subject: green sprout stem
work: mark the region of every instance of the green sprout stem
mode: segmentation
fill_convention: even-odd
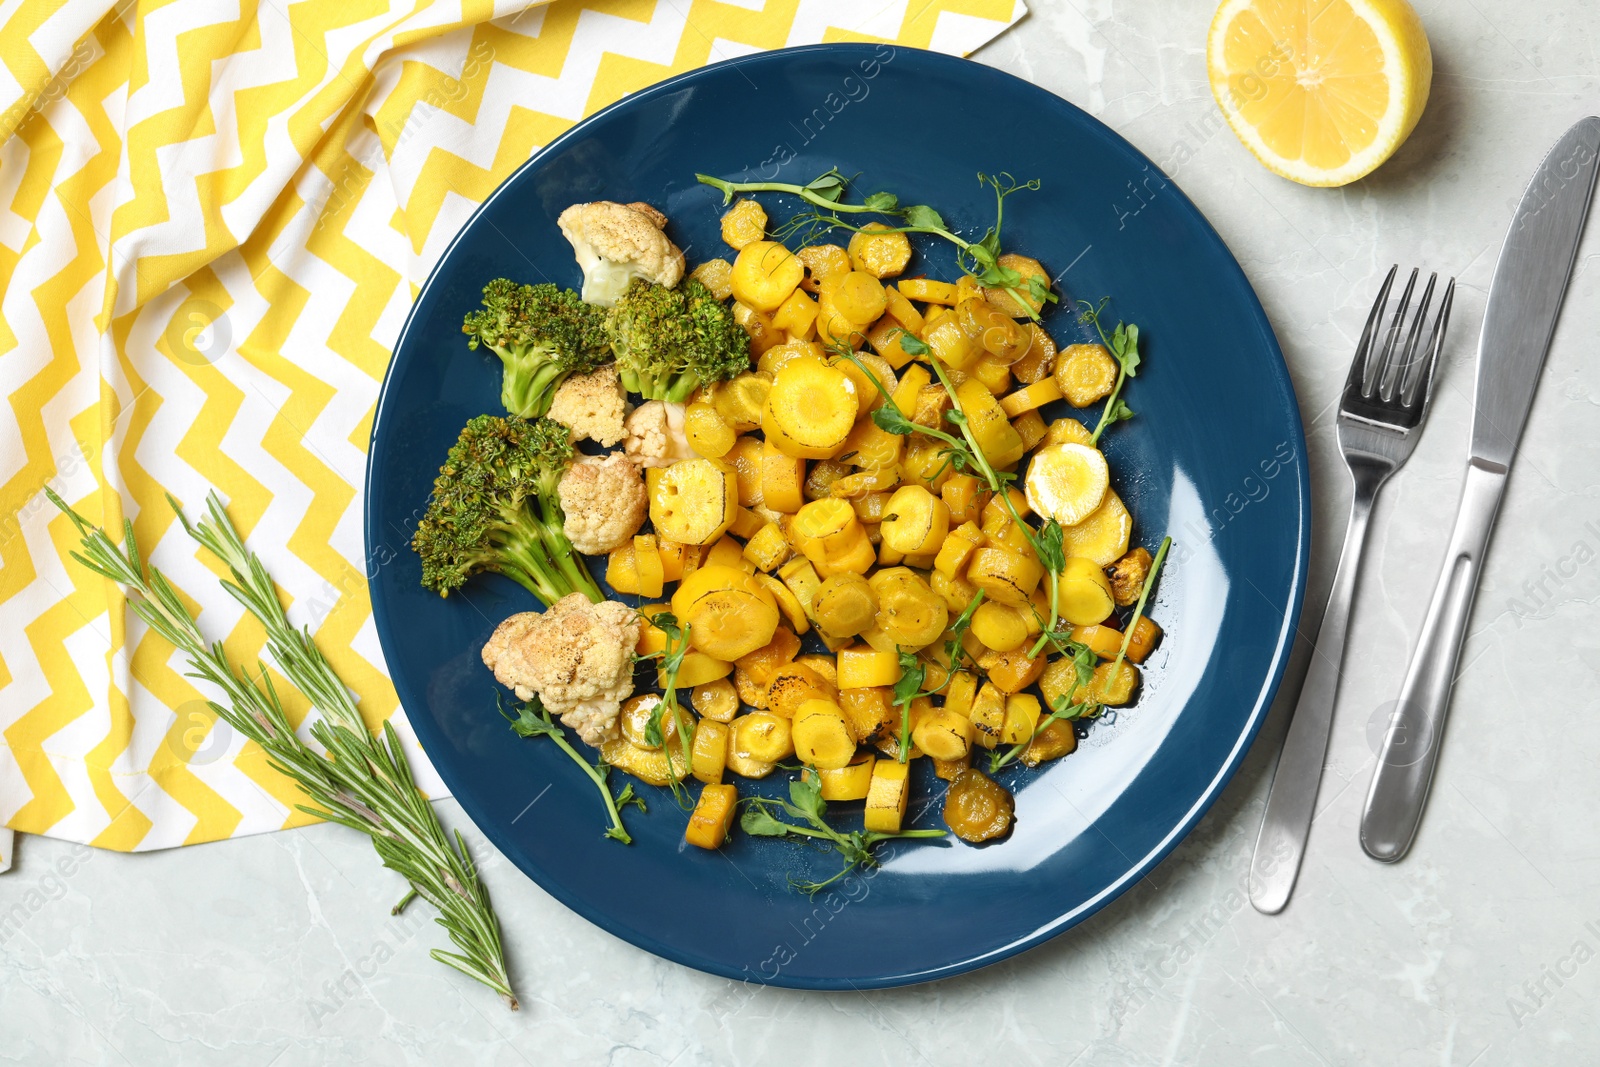
[[[1083,703],[1069,702],[1065,696],[1058,699],[1050,714],[1041,718],[1027,741],[1018,743],[1004,753],[991,757],[991,773],[998,771],[1022,754],[1037,737],[1052,723],[1059,720],[1078,718],[1096,702],[1092,692]],[[1130,643],[1133,631],[1142,616],[1149,596],[1172,543],[1172,538],[1166,535],[1159,546],[1143,585],[1133,613],[1125,629],[1123,640],[1109,672],[1113,677],[1120,669]]]
[[[1097,445],[1102,434],[1113,424],[1132,415],[1121,401],[1121,393],[1128,376],[1136,375],[1140,359],[1138,351],[1139,328],[1135,325],[1119,324],[1110,337],[1105,334],[1099,315],[1107,301],[1103,299],[1098,307],[1081,301],[1082,313],[1079,321],[1092,323],[1103,345],[1113,356],[1118,366],[1118,372],[1111,391],[1106,398],[1100,416],[1090,437],[1090,445]]]
[[[730,204],[736,194],[743,192],[761,192],[784,193],[794,195],[819,208],[839,212],[884,214],[879,208],[865,204],[848,204],[829,199],[817,193],[809,186],[777,182],[753,182],[733,183],[708,174],[696,173],[697,181],[717,189],[724,194],[724,205]]]
[[[626,786],[620,795],[614,795],[608,781],[609,768],[602,762],[598,765],[590,763],[567,741],[564,730],[553,721],[548,711],[536,697],[520,706],[516,717],[506,715],[502,707],[502,715],[510,721],[514,732],[523,737],[548,736],[584,773],[593,783],[601,795],[608,814],[610,825],[604,836],[629,845],[633,842],[622,821],[621,808],[633,804],[645,811],[644,801],[633,793],[631,783]]]
[[[913,653],[901,651],[899,655],[901,675],[894,688],[894,702],[900,709],[900,729],[896,755],[897,763],[908,763],[911,745],[912,725],[911,707],[915,700],[923,694],[921,688],[926,676],[926,669]]]
[[[1134,611],[1127,624],[1119,650],[1114,660],[1110,673],[1115,676],[1124,661],[1135,629],[1144,612],[1148,597],[1152,590],[1172,543],[1170,535],[1163,538],[1153,559],[1150,569],[1142,586]]]
[[[901,206],[897,197],[885,192],[871,194],[859,205],[841,200],[849,180],[835,167],[806,185],[776,182],[733,182],[703,174],[695,175],[698,181],[721,191],[725,206],[739,193],[774,192],[798,196],[814,209],[790,219],[773,233],[780,241],[802,232],[810,235],[838,228],[860,233],[866,227],[843,219],[840,214],[872,214],[901,220],[899,225],[875,224],[875,232],[921,233],[939,238],[956,246],[959,267],[983,285],[1004,290],[1035,322],[1041,317],[1031,301],[1019,291],[1020,273],[998,264],[1005,198],[1018,191],[1039,189],[1038,179],[1018,183],[1008,175],[978,175],[980,182],[993,188],[996,198],[996,223],[977,241],[969,241],[950,230],[939,213],[926,205]],[[1040,302],[1056,300],[1045,284],[1028,286]]]
[[[1034,529],[1024,521],[1011,498],[1006,485],[1013,477],[1002,481],[983,452],[957,397],[957,392],[940,360],[930,352],[927,357],[951,399],[952,411],[946,415],[959,426],[972,460],[983,475],[993,494],[1001,500],[1016,526],[1050,576],[1050,616],[1045,633],[1054,633],[1058,618],[1059,576],[1063,565],[1059,551],[1047,552]]]
[[[683,766],[688,767],[692,761],[692,730],[686,716],[676,701],[677,677],[690,644],[690,626],[687,622],[680,625],[670,612],[662,612],[648,618],[649,623],[665,632],[667,644],[665,649],[646,658],[659,658],[662,695],[652,713],[646,732],[646,739],[657,744],[665,743],[661,723],[665,713],[672,713],[675,732],[679,740]],[[675,799],[681,808],[689,811],[687,792],[669,767],[669,783]]]
[[[895,832],[867,831],[840,832],[826,822],[827,806],[821,795],[820,777],[814,768],[806,767],[801,777],[790,781],[788,800],[752,796],[745,801],[746,809],[740,823],[743,831],[752,836],[780,837],[793,836],[826,841],[845,858],[845,865],[838,873],[821,882],[790,879],[791,886],[812,896],[859,867],[876,865],[872,850],[881,842],[894,839],[933,839],[947,836],[945,831],[936,829],[908,830]],[[779,819],[779,813],[803,821],[798,823]]]
[[[850,360],[872,383],[883,398],[892,432],[903,434],[914,432],[930,436],[947,444],[963,463],[977,469],[992,493],[1000,499],[1016,526],[1050,575],[1050,617],[1045,632],[1052,633],[1056,626],[1059,604],[1059,575],[1063,565],[1058,546],[1048,551],[1034,529],[1024,521],[1006,489],[1015,476],[1007,475],[1003,480],[984,455],[957,396],[957,392],[942,363],[931,351],[922,351],[949,395],[953,409],[945,417],[956,424],[962,435],[960,439],[940,429],[912,423],[898,407],[890,393],[874,373],[866,367],[846,342],[830,346],[838,354]]]

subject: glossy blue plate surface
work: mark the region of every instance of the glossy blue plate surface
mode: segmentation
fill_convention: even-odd
[[[971,970],[1035,945],[1092,915],[1160,860],[1196,822],[1235,770],[1259,727],[1284,667],[1305,581],[1310,509],[1304,441],[1294,395],[1270,326],[1237,263],[1198,211],[1147,159],[1106,127],[1052,94],[977,63],[885,46],[829,45],[764,54],[695,71],[641,92],[583,122],[520,168],[476,213],[444,255],[419,298],[393,355],[374,426],[366,496],[368,553],[381,564],[370,584],[377,628],[393,680],[422,745],[469,815],[501,850],[547,891],[608,931],[654,953],[716,974],[798,987],[860,988],[916,982]],[[732,254],[719,242],[719,195],[695,182],[694,172],[804,182],[833,165],[859,177],[859,193],[881,188],[936,206],[953,226],[976,238],[993,218],[993,196],[976,181],[977,170],[1041,178],[1042,189],[1007,201],[1004,245],[1059,270],[1064,301],[1113,296],[1108,313],[1142,325],[1145,361],[1125,396],[1138,415],[1106,436],[1114,483],[1135,516],[1137,541],[1151,548],[1169,531],[1177,542],[1149,613],[1167,630],[1135,706],[1093,726],[1075,754],[1034,771],[1013,767],[1004,777],[1018,789],[1016,832],[999,845],[901,844],[883,850],[884,865],[810,900],[787,887],[788,875],[822,878],[838,869],[837,857],[781,841],[734,838],[717,854],[684,846],[685,817],[664,790],[645,787],[650,813],[628,812],[632,847],[602,838],[603,812],[591,786],[551,743],[516,739],[495,710],[496,688],[478,653],[499,620],[538,605],[524,590],[494,575],[445,600],[423,590],[408,542],[444,454],[470,416],[498,410],[499,362],[467,347],[458,327],[487,280],[498,275],[577,286],[581,277],[554,219],[567,204],[591,199],[645,200],[664,210],[691,262]],[[941,785],[919,760],[914,826],[938,826]],[[949,246],[919,245],[912,269],[954,279]],[[1055,309],[1046,323],[1061,344],[1088,339],[1069,308]],[[839,805],[842,823],[859,827],[859,804]],[[778,219],[794,204],[766,199]],[[770,794],[783,787],[777,775],[758,786]]]

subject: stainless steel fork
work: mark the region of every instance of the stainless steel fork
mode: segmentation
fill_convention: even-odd
[[[1352,603],[1360,570],[1369,518],[1379,489],[1413,452],[1427,414],[1436,364],[1443,345],[1453,299],[1454,279],[1449,279],[1431,327],[1426,323],[1438,276],[1430,274],[1413,316],[1407,317],[1420,271],[1413,269],[1385,328],[1385,314],[1398,267],[1389,270],[1367,320],[1339,404],[1337,428],[1340,446],[1353,483],[1353,498],[1344,543],[1310,662],[1273,778],[1253,858],[1249,888],[1251,903],[1261,912],[1274,915],[1286,906],[1302,863],[1328,745]]]

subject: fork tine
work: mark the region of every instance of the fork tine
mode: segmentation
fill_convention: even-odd
[[[1425,363],[1417,379],[1401,397],[1401,403],[1408,409],[1425,407],[1430,397],[1433,378],[1442,349],[1452,307],[1455,280],[1452,276],[1448,281],[1439,310],[1426,344],[1427,355]]]
[[[1369,378],[1362,394],[1370,399],[1375,395],[1386,400],[1391,397],[1390,373],[1394,365],[1394,357],[1401,326],[1406,316],[1419,272],[1418,268],[1413,268],[1398,302],[1386,333],[1383,349],[1374,374]]]
[[[1398,268],[1396,263],[1389,270],[1369,313],[1347,378],[1346,389],[1362,390],[1373,349],[1372,344],[1375,331],[1380,320]]]
[[[1420,365],[1417,353],[1418,343],[1423,334],[1437,279],[1437,272],[1430,275],[1410,324],[1398,363],[1398,370],[1389,386],[1382,392],[1381,397],[1384,402],[1398,401],[1407,394],[1410,385],[1418,376]],[[1426,357],[1426,347],[1422,354]]]

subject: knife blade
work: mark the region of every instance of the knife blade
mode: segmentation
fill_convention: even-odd
[[[1571,127],[1550,151],[1527,187],[1502,248],[1492,280],[1478,346],[1471,456],[1482,462],[1509,467],[1526,419],[1575,262],[1594,187],[1600,147],[1600,117],[1590,116]]]
[[[1546,155],[1523,194],[1497,261],[1479,340],[1470,449],[1461,500],[1442,569],[1371,782],[1359,829],[1362,848],[1373,858],[1390,863],[1403,857],[1413,843],[1436,767],[1456,667],[1488,541],[1568,287],[1600,167],[1600,117],[1589,116],[1574,124]]]

